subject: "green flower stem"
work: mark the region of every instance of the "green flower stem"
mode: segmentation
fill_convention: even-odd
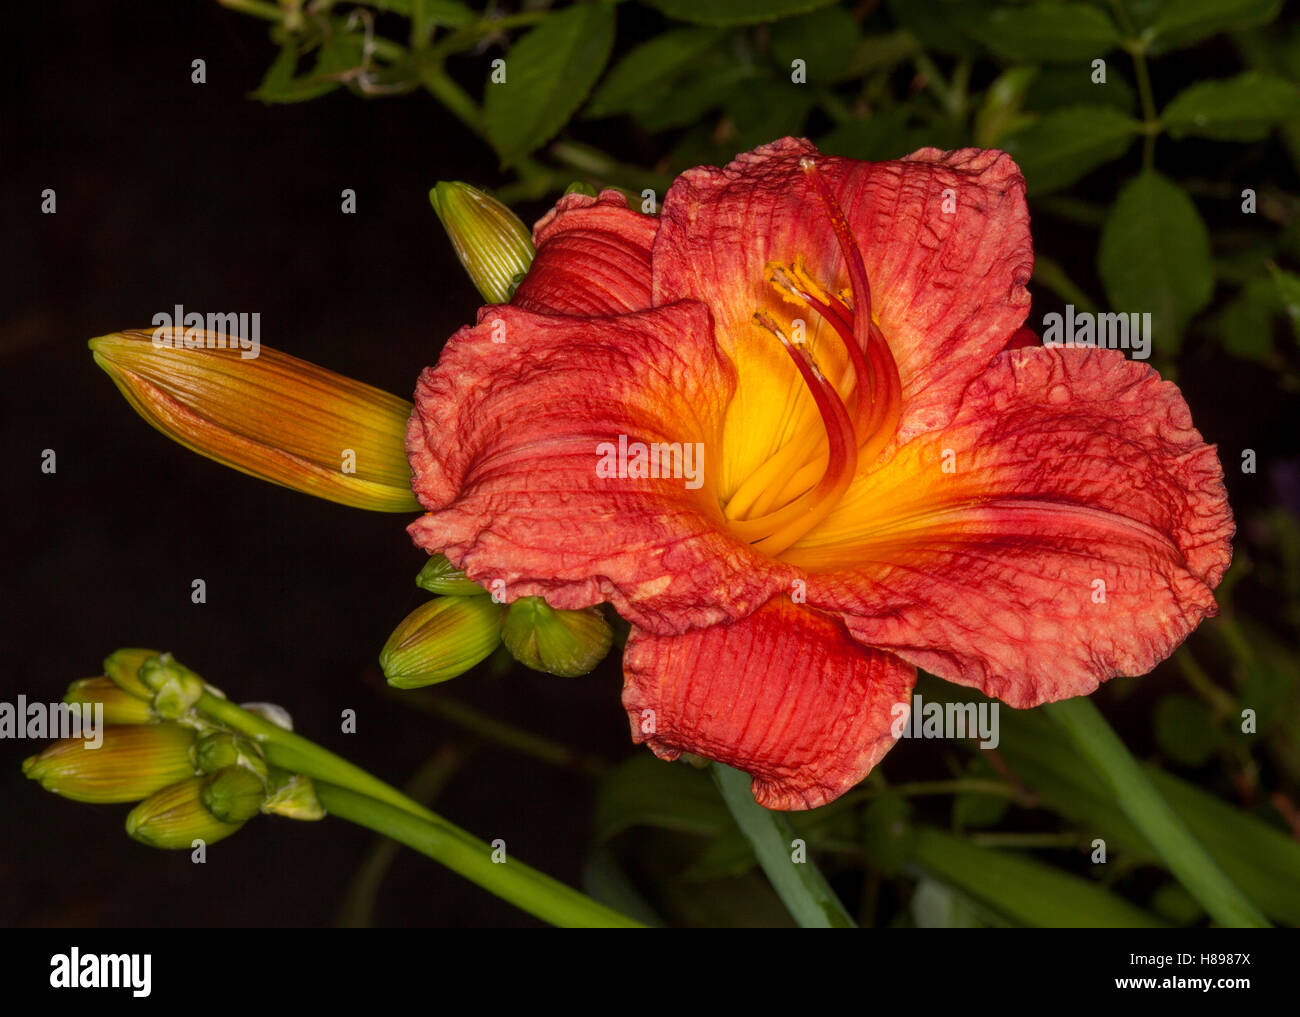
[[[637,923],[516,860],[501,864],[492,862],[492,848],[384,782],[320,746],[207,691],[196,702],[196,711],[257,741],[270,765],[313,778],[322,805],[330,812],[395,839],[441,863],[493,893],[549,923],[568,926],[629,926]]]
[[[550,924],[562,927],[641,927],[636,922],[512,858],[497,864],[492,860],[493,848],[441,820],[434,822],[423,820],[404,810],[343,787],[318,780],[315,791],[328,813],[383,834],[442,864],[494,894]]]
[[[1157,790],[1089,698],[1078,697],[1042,707],[1090,763],[1105,778],[1123,812],[1141,832],[1171,872],[1220,925],[1232,927],[1268,927],[1268,921],[1231,882]]]
[[[855,924],[814,863],[809,860],[794,864],[791,858],[792,842],[797,838],[785,814],[768,810],[756,803],[751,792],[749,775],[715,762],[710,768],[715,782],[738,827],[751,844],[756,857],[776,892],[800,927],[831,928],[853,928]]]

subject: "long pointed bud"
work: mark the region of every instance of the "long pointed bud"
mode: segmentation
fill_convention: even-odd
[[[485,596],[447,597],[432,599],[408,615],[393,632],[380,654],[380,664],[389,684],[399,688],[416,688],[444,681],[460,675],[485,659],[501,643],[500,624],[506,607]]]
[[[489,195],[462,182],[440,182],[429,193],[431,204],[447,232],[459,259],[482,296],[490,303],[507,303],[531,264],[535,253],[529,231],[507,206]]]
[[[216,334],[163,327],[152,331],[125,331],[90,340],[95,362],[107,372],[132,407],[157,430],[193,451],[252,476],[341,504],[378,511],[411,512],[420,510],[409,484],[410,472],[404,448],[405,427],[413,406],[406,400],[262,345],[254,358],[245,359],[240,349],[205,345]]]
[[[89,748],[83,739],[66,739],[56,742],[23,763],[23,773],[49,791],[80,802],[111,803],[138,801],[171,784],[194,775],[191,751],[195,738],[193,730],[173,724],[157,724],[144,726],[114,726],[104,728],[102,744],[97,748]]]
[[[151,724],[159,720],[149,703],[125,691],[105,675],[80,680],[71,684],[63,698],[64,703],[85,705],[102,704],[104,723],[111,725]]]

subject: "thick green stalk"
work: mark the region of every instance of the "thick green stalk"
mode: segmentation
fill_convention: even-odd
[[[318,781],[315,786],[320,802],[330,814],[365,827],[401,843],[447,867],[512,904],[553,925],[564,927],[640,927],[636,922],[514,859],[493,862],[493,848],[440,820],[434,823],[350,789]]]
[[[526,911],[553,924],[591,926],[633,926],[637,923],[530,867],[514,860],[499,864],[492,861],[493,848],[362,769],[318,745],[207,691],[195,704],[198,712],[257,741],[270,765],[313,778],[322,804],[328,811],[404,843]]]
[[[1109,784],[1119,806],[1152,846],[1170,871],[1220,925],[1234,927],[1267,927],[1269,923],[1224,873],[1156,789],[1092,702],[1085,696],[1046,705],[1043,710],[1061,727],[1077,748]]]
[[[715,762],[711,768],[714,780],[737,825],[750,843],[757,859],[779,897],[801,927],[830,928],[850,928],[856,925],[814,863],[809,860],[794,862],[791,856],[795,834],[786,815],[766,809],[756,803],[751,792],[749,775]]]

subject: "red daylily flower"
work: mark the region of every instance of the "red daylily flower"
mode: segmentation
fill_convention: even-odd
[[[677,178],[656,218],[635,213],[617,192],[566,196],[535,228],[536,259],[510,304],[489,306],[449,340],[437,366],[422,373],[406,440],[417,496],[429,511],[409,528],[417,545],[445,554],[481,584],[503,579],[508,599],[537,594],[559,609],[609,602],[634,626],[624,655],[624,695],[633,737],[667,760],[687,751],[748,771],[757,801],[773,809],[816,808],[858,783],[893,745],[891,707],[909,701],[918,666],[1022,708],[1091,692],[1111,676],[1146,674],[1215,609],[1212,591],[1229,563],[1233,525],[1214,448],[1204,443],[1177,388],[1119,351],[1026,345],[1032,251],[1022,175],[1010,157],[996,151],[923,149],[900,161],[871,163],[821,156],[806,140],[784,139],[739,157],[726,168],[696,168]],[[633,442],[703,448],[703,475],[695,487],[678,478],[598,475],[599,444]]]

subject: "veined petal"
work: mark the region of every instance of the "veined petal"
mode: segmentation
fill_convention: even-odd
[[[537,253],[528,274],[516,291],[512,303],[538,313],[598,316],[650,309],[650,251],[659,220],[630,209],[622,192],[608,189],[595,198],[578,193],[566,195],[537,223],[532,237]]]
[[[403,435],[412,404],[388,393],[261,345],[257,357],[245,359],[238,348],[203,345],[211,333],[197,332],[197,348],[186,348],[182,329],[157,329],[165,343],[155,344],[153,331],[130,331],[110,334],[89,341],[96,363],[106,371],[136,412],[167,437],[204,456],[252,476],[342,504],[379,511],[410,512],[419,508],[410,489],[410,469],[403,451]]]
[[[916,669],[893,655],[857,644],[836,618],[779,597],[741,621],[694,630],[675,636],[658,636],[634,629],[625,650],[623,704],[628,713],[633,740],[646,743],[662,759],[675,759],[684,751],[729,764],[752,775],[755,800],[773,810],[811,809],[831,801],[863,779],[897,740],[890,727],[909,710]]]
[[[986,367],[1027,315],[1032,256],[1023,178],[1011,158],[998,151],[924,149],[899,161],[872,163],[820,156],[808,141],[787,138],[742,155],[723,169],[700,167],[680,175],[666,196],[653,255],[655,303],[686,299],[707,300],[714,312],[718,341],[736,363],[740,380],[727,420],[728,446],[721,487],[725,497],[793,434],[817,427],[817,415],[785,353],[748,323],[757,307],[790,319],[766,282],[765,264],[801,257],[810,275],[832,290],[845,288],[850,280],[832,229],[798,164],[811,156],[845,213],[862,253],[871,287],[873,313],[896,359],[904,390],[900,440],[942,425],[952,414],[966,385]],[[830,330],[808,320],[811,343],[828,377],[844,370],[844,357]]]
[[[533,314],[513,306],[483,308],[477,326],[462,329],[449,341],[437,366],[422,373],[407,437],[416,493],[430,512],[409,527],[416,544],[444,554],[474,581],[491,590],[501,579],[506,600],[540,594],[554,607],[575,609],[610,600],[624,617],[648,629],[671,632],[745,615],[789,585],[793,570],[772,561],[726,534],[717,499],[714,455],[719,447],[721,419],[735,380],[713,343],[708,310],[690,302],[646,312],[598,319]],[[632,465],[639,445],[665,465],[652,476],[640,476]]]
[[[1216,612],[1212,591],[1230,562],[1233,525],[1214,448],[1204,443],[1177,388],[1147,367],[1112,350],[1032,348],[1004,352],[970,388],[948,427],[915,439],[848,493],[832,515],[787,556],[808,571],[808,603],[843,615],[854,636],[954,682],[975,686],[1019,709],[1090,692],[1112,676],[1145,674],[1176,647],[1203,618]]]

